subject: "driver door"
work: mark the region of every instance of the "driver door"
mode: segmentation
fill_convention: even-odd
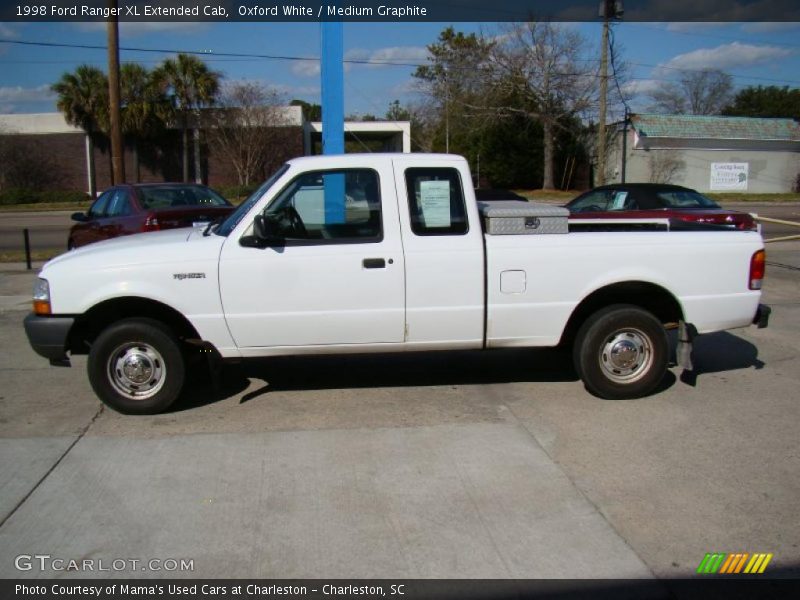
[[[272,233],[283,239],[266,247],[255,247],[246,241],[254,236],[252,221],[237,239],[231,235],[222,249],[219,271],[221,296],[227,324],[235,343],[239,348],[393,344],[403,343],[405,326],[404,263],[391,170],[384,172],[370,168],[299,173],[273,200],[263,213]]]

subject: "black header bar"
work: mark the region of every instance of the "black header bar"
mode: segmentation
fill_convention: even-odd
[[[322,0],[118,0],[116,14],[120,21],[217,21],[307,22],[333,20],[352,22],[484,22],[540,20],[593,22],[601,19],[603,0]],[[606,0],[616,6],[610,12],[622,10],[621,19],[630,22],[691,22],[800,21],[800,3],[796,0],[695,0],[690,2],[658,0]],[[105,21],[110,14],[109,0],[1,0],[0,5],[0,21],[36,22],[49,21]]]

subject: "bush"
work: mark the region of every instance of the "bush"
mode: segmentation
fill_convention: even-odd
[[[215,188],[220,194],[232,203],[236,204],[250,196],[260,185],[261,185],[262,181],[254,184],[239,186],[240,185],[226,186]]]
[[[78,191],[38,191],[20,188],[14,188],[0,192],[0,205],[36,204],[45,203],[51,203],[55,204],[62,203],[86,203],[90,199],[88,194]]]

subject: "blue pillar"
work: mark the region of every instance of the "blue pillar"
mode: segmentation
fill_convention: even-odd
[[[344,103],[343,70],[343,21],[326,21],[321,23],[321,90],[322,112],[322,144],[323,154],[344,154]],[[329,175],[324,178],[325,212],[326,223],[345,223],[345,184],[343,175]]]

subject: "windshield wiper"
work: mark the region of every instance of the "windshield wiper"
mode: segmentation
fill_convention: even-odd
[[[223,221],[228,217],[226,216],[220,216],[215,219],[208,224],[205,228],[203,232],[203,236],[206,237],[211,234],[214,227],[219,225]]]

